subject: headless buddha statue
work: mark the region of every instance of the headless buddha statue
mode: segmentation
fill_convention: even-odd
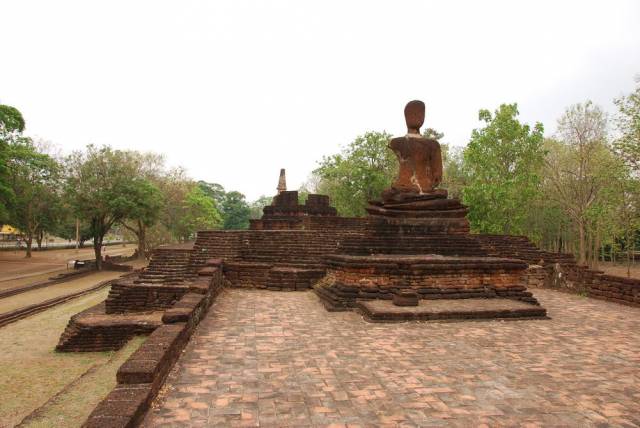
[[[415,100],[409,102],[404,109],[405,118],[408,130],[406,136],[394,138],[390,141],[389,146],[397,156],[399,163],[398,177],[389,189],[385,190],[382,195],[385,202],[398,202],[419,199],[428,199],[432,197],[446,197],[446,190],[435,190],[442,180],[442,158],[440,145],[436,139],[423,137],[420,133],[425,117],[425,104],[421,101]]]

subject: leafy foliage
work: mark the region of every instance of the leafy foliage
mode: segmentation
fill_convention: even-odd
[[[258,219],[262,217],[263,213],[263,208],[271,204],[274,198],[262,195],[256,200],[249,204],[250,212],[250,216],[249,214],[250,219]]]
[[[100,148],[90,145],[85,152],[75,151],[67,160],[67,168],[68,172],[66,194],[69,202],[77,216],[85,219],[89,222],[95,250],[97,268],[101,269],[101,250],[104,237],[116,222],[121,222],[141,212],[140,206],[150,202],[143,199],[153,194],[151,189],[137,173],[137,166],[129,153],[112,149],[106,146]]]
[[[52,228],[59,214],[58,206],[60,202],[59,190],[61,186],[60,168],[56,161],[46,154],[39,153],[29,138],[18,138],[10,147],[9,176],[14,197],[11,209],[11,223],[19,228],[26,236],[27,251],[26,256],[31,258],[31,247],[33,239],[43,228]]]
[[[6,105],[0,105],[0,225],[9,220],[9,209],[15,195],[9,181],[10,182],[8,165],[11,158],[11,144],[17,141],[21,138],[21,134],[25,127],[25,123],[22,115],[16,108]]]
[[[228,230],[233,229],[247,229],[249,226],[249,221],[251,210],[242,193],[236,191],[232,191],[226,193],[222,202],[221,207],[224,219],[223,228]]]
[[[175,234],[182,240],[192,239],[198,230],[215,229],[220,227],[222,220],[213,200],[197,185],[192,185],[182,202],[181,213],[178,218],[178,227]]]
[[[0,126],[9,132],[23,132],[25,128],[25,122],[23,117],[19,110],[13,107],[6,105],[0,105]]]
[[[616,142],[615,146],[636,173],[640,173],[640,77],[638,77],[636,89],[631,94],[615,99],[614,102],[618,109],[618,113],[616,119],[616,125],[621,135]]]
[[[225,190],[223,186],[217,183],[209,183],[202,181],[198,181],[197,184],[206,195],[215,201],[217,207],[221,206],[224,200],[226,194]]]
[[[528,125],[519,123],[517,104],[503,104],[492,114],[487,110],[480,110],[479,119],[485,122],[485,126],[472,132],[471,140],[464,151],[464,168],[469,179],[463,191],[464,203],[470,206],[469,219],[473,230],[486,233],[523,234],[527,229],[526,223],[528,207],[537,194],[540,179],[539,175],[543,160],[543,127],[541,123],[536,123],[532,130]]]
[[[221,212],[223,229],[247,229],[249,226],[249,220],[252,214],[251,208],[247,202],[244,195],[240,192],[234,191],[227,192],[222,185],[215,183],[209,183],[199,180],[198,185],[201,189],[215,204]]]
[[[385,132],[376,132],[372,131],[358,137],[339,154],[323,158],[318,168],[313,173],[319,177],[318,192],[329,195],[340,215],[347,216],[362,216],[366,214],[365,207],[368,201],[379,197],[382,191],[390,185],[397,172],[397,164],[394,153],[387,147],[391,135]]]

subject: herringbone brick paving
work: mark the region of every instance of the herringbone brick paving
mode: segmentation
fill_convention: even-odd
[[[548,310],[551,320],[432,323],[370,324],[354,312],[328,313],[311,292],[290,293],[236,289],[223,292],[199,327],[167,383],[167,387],[145,420],[145,426],[476,426],[640,426],[640,309],[547,290],[535,290],[534,294]]]

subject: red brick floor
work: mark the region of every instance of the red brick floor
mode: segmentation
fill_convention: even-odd
[[[366,323],[357,313],[327,313],[314,294],[229,289],[222,294],[200,326],[169,379],[165,390],[145,419],[145,426],[406,426],[640,426],[640,309],[547,290],[537,290],[533,293],[549,311],[552,320],[382,324]]]

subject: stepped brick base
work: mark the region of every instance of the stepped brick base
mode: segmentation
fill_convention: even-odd
[[[387,301],[361,301],[356,306],[357,311],[361,313],[365,319],[371,322],[433,321],[449,321],[493,319],[546,319],[546,310],[542,307],[507,299],[494,298],[488,299],[433,300],[429,301],[422,300],[418,306],[396,306]]]
[[[370,201],[366,209],[372,219],[391,225],[402,226],[422,226],[428,234],[445,234],[449,235],[468,234],[470,230],[469,223],[466,217],[468,210],[466,206],[462,205],[458,199],[447,198],[447,191],[439,189],[425,194],[405,194],[390,190],[383,192],[383,201]]]
[[[142,314],[129,314],[109,315],[105,314],[105,303],[101,303],[75,315],[71,318],[56,347],[56,351],[67,352],[90,352],[118,350],[123,346],[135,335],[148,335],[161,325],[162,312],[154,312]]]
[[[431,255],[423,256],[398,255],[355,256],[343,255],[327,256],[327,276],[315,286],[316,292],[328,310],[347,310],[355,307],[359,300],[392,300],[394,294],[405,292],[417,293],[421,299],[458,299],[503,297],[537,305],[537,301],[522,283],[528,264],[519,260],[496,258],[452,257]]]
[[[219,260],[209,260],[209,265],[199,270],[192,281],[177,285],[146,284],[131,281],[114,284],[106,301],[72,317],[60,338],[56,350],[66,352],[84,352],[114,350],[120,349],[133,335],[148,335],[163,324],[169,324],[177,322],[190,322],[189,320],[200,319],[200,313],[206,308],[222,289],[223,278]]]

